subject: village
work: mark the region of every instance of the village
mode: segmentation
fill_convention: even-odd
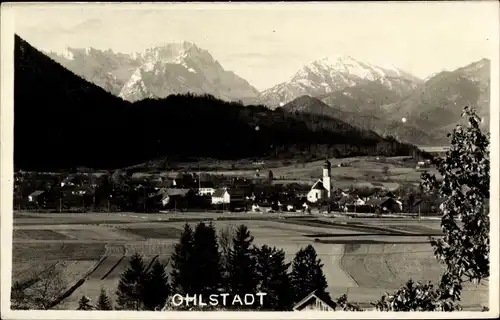
[[[331,176],[331,163],[327,159],[323,165],[322,172],[318,172],[318,178],[311,185],[296,183],[276,183],[271,169],[267,176],[250,178],[188,172],[183,172],[172,178],[160,173],[146,175],[141,173],[122,172],[118,170],[111,174],[106,172],[79,172],[71,174],[38,173],[16,172],[14,191],[14,208],[18,210],[49,212],[171,212],[205,211],[226,212],[298,212],[311,213],[328,212],[390,214],[405,213],[409,214],[428,215],[438,211],[441,199],[424,193],[418,185],[410,184],[390,190],[380,183],[365,183],[362,187],[338,188]],[[427,166],[425,162],[418,162],[417,166]]]

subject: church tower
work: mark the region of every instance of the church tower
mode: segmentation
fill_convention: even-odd
[[[331,163],[327,160],[326,160],[323,166],[323,185],[324,187],[327,191],[327,198],[330,198],[331,194],[331,176],[330,178],[331,172]]]

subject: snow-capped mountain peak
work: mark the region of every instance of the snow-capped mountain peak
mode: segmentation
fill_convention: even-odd
[[[209,63],[213,63],[215,61],[208,51],[201,49],[194,43],[187,41],[169,43],[161,46],[145,49],[143,52],[134,54],[133,56],[146,61],[161,61],[162,63],[183,64],[186,59],[194,59]]]
[[[337,55],[333,54],[314,61],[301,68],[290,80],[275,86],[263,92],[260,99],[264,103],[268,104],[271,108],[276,107],[281,103],[286,103],[296,98],[304,95],[319,96],[327,94],[363,83],[367,81],[372,82],[377,81],[391,90],[395,90],[399,92],[403,95],[410,90],[412,90],[420,80],[417,78],[393,66],[383,67],[361,61],[348,55]]]
[[[170,94],[181,93],[211,94],[219,98],[229,100],[253,99],[257,97],[258,91],[247,82],[232,72],[226,71],[212,56],[208,51],[198,47],[195,43],[188,41],[181,41],[161,45],[130,54],[116,53],[108,49],[103,51],[92,48],[69,48],[62,53],[50,53],[49,56],[70,70],[84,78],[100,86],[106,90],[129,101],[134,101],[152,97],[152,96],[162,98]]]
[[[74,60],[74,55],[70,48],[67,48],[61,53],[62,57],[63,57],[69,60]]]

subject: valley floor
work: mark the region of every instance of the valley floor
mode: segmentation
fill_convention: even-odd
[[[234,227],[244,223],[255,238],[255,245],[267,244],[285,250],[287,260],[291,261],[300,248],[312,243],[324,265],[323,270],[326,276],[332,298],[347,292],[350,301],[355,301],[365,305],[380,298],[386,292],[394,292],[410,278],[416,281],[438,281],[443,268],[434,257],[428,238],[429,234],[439,235],[440,221],[396,218],[352,218],[309,216],[297,214],[262,214],[258,213],[224,214],[205,213],[173,214],[40,214],[16,213],[14,217],[12,267],[13,281],[25,279],[36,270],[40,270],[56,263],[62,264],[65,271],[64,275],[69,287],[82,278],[87,279],[73,294],[59,305],[58,309],[76,309],[78,298],[84,295],[96,299],[101,288],[105,288],[113,299],[120,275],[125,269],[131,254],[137,252],[143,255],[146,265],[157,258],[166,264],[185,222],[193,224],[203,220],[213,220],[217,228]],[[479,285],[467,284],[461,304],[466,308],[479,309],[483,305],[488,305],[488,283]]]

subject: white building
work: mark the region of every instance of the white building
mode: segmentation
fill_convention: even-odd
[[[215,193],[215,189],[211,187],[202,187],[198,189],[198,194],[202,196],[211,196]]]
[[[331,164],[327,159],[323,166],[323,175],[321,179],[318,179],[311,189],[307,195],[307,200],[312,203],[314,203],[321,199],[330,198],[332,190],[331,181]]]
[[[215,191],[212,195],[212,204],[229,204],[230,202],[230,195],[227,189],[226,188],[216,189]]]

